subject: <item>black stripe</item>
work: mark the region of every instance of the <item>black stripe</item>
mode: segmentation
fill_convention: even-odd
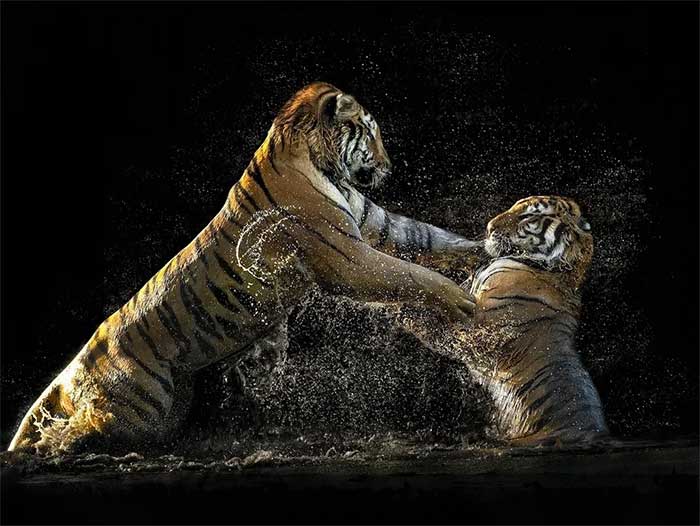
[[[155,409],[159,416],[164,416],[167,411],[165,404],[142,386],[131,378],[128,384],[129,390],[133,392],[143,403]]]
[[[313,185],[309,179],[309,185],[319,194],[323,197],[326,202],[335,208],[341,211],[351,219],[353,223],[355,223],[355,219],[352,213],[347,209],[320,190]]]
[[[214,251],[214,255],[217,262],[226,275],[235,282],[239,285],[243,285],[244,281],[230,265],[226,261],[221,255]]]
[[[530,367],[532,367],[543,359],[547,360],[549,357],[543,354],[538,354],[532,358],[530,355],[531,361],[514,371],[511,369],[509,378],[514,379],[521,375],[522,373]],[[533,375],[528,375],[528,377],[532,377],[536,376],[541,372],[543,367],[552,367],[556,364],[562,361],[557,361],[555,362],[546,362],[544,366],[536,371]],[[516,365],[520,366],[522,364],[522,360],[519,364],[512,364],[512,368]],[[531,345],[527,345],[527,349],[529,352]]]
[[[426,246],[427,250],[429,253],[433,251],[433,247],[432,236],[431,228],[427,225],[425,225],[425,228],[427,236],[427,242]]]
[[[103,340],[95,341],[93,340],[92,344],[88,348],[88,352],[86,356],[86,359],[90,367],[95,367],[97,359],[103,356],[107,356],[109,358],[107,353],[108,349],[107,343]]]
[[[188,339],[184,334],[176,315],[168,303],[164,302],[163,304],[167,312],[164,312],[160,307],[156,307],[156,312],[162,324],[166,329],[175,343],[183,354],[187,355],[191,352]]]
[[[415,250],[419,248],[418,236],[416,232],[417,228],[416,224],[414,222],[410,221],[406,227],[407,232],[408,236],[407,235],[409,245],[411,249]]]
[[[241,196],[242,190],[239,182],[233,187],[234,196],[236,199],[237,204],[239,204],[251,217],[255,212],[249,208],[245,201],[245,195]]]
[[[198,237],[196,238],[195,239],[195,246],[204,264],[205,268],[208,268],[209,264],[207,259],[206,254],[204,251],[199,237]]]
[[[138,364],[144,372],[160,384],[165,392],[172,395],[174,391],[173,385],[164,377],[153,370],[136,355],[129,346],[129,344],[124,342],[123,336],[119,341],[119,349],[128,357]]]
[[[569,337],[573,337],[576,329],[575,325],[577,324],[573,320],[573,327],[562,320],[552,320],[550,327],[551,328],[559,327],[559,330]]]
[[[321,233],[317,231],[312,227],[301,220],[295,216],[289,216],[290,220],[301,226],[314,235],[321,243],[330,248],[336,252],[345,259],[349,262],[355,264],[355,262],[346,254],[336,246],[326,239]]]
[[[154,419],[153,415],[140,406],[133,400],[128,398],[117,392],[107,389],[108,397],[116,402],[120,405],[130,409],[145,423],[153,423]],[[157,412],[158,412],[158,408],[152,407]]]
[[[138,296],[139,296],[142,290],[142,288],[141,286],[132,297],[128,303],[131,303],[134,309],[138,300]]]
[[[539,232],[538,236],[537,236],[541,243],[545,243],[545,236],[547,231],[551,225],[554,221],[555,220],[549,217],[545,217],[542,222],[540,234]]]
[[[207,286],[220,305],[230,311],[237,313],[241,311],[233,303],[229,299],[225,291],[220,288],[213,282],[207,278]]]
[[[163,357],[160,353],[156,345],[150,336],[143,328],[138,322],[132,324],[136,327],[137,331],[143,340],[151,350],[156,358],[163,361]]]
[[[553,369],[555,364],[549,363],[542,367],[524,384],[515,391],[516,396],[520,398],[525,397],[528,393],[537,388],[545,381],[551,378],[556,373]],[[521,370],[519,374],[521,374],[526,368]]]
[[[220,356],[210,365],[235,356],[240,356],[244,354],[260,341],[271,334],[280,327],[280,320],[278,319],[276,324],[275,322],[270,326],[252,336],[247,340],[248,342],[241,347],[229,353]]]
[[[369,199],[363,196],[364,198],[363,209],[362,214],[360,220],[358,224],[359,228],[363,226],[367,218],[371,203],[372,204],[373,204]]]
[[[526,410],[533,412],[539,408],[553,396],[555,392],[554,389],[551,389],[543,394],[543,395],[535,400],[527,406]]]
[[[283,176],[277,167],[275,161],[275,151],[276,145],[274,139],[272,143],[273,147],[272,151],[268,157],[268,160],[271,166],[271,168],[275,174],[279,177]]]
[[[233,213],[234,212],[229,209],[226,211],[228,212],[225,216],[226,220],[230,223],[235,226],[240,230],[244,229],[244,224],[242,224],[234,217]]]
[[[261,210],[261,208],[255,200],[242,186],[238,186],[239,188],[240,193],[242,194],[244,198],[250,202],[255,210],[257,212]]]
[[[557,319],[557,315],[543,315],[535,318],[528,319],[521,322],[515,322],[509,321],[510,327],[514,328],[523,329],[523,333],[526,333],[533,329],[532,325],[536,325],[542,322],[552,322]],[[502,307],[496,307],[491,310],[497,310]]]
[[[137,396],[147,405],[151,406],[161,416],[165,411],[165,407],[160,401],[155,398],[140,385],[129,378],[127,391],[131,391]],[[107,352],[108,348],[106,342],[100,340],[95,347],[90,348],[91,352],[88,354],[90,367],[95,367],[97,358],[104,356],[106,365],[111,368],[122,373],[122,369],[115,364]],[[153,417],[144,409],[136,404],[131,400],[117,392],[108,389],[109,398],[118,400],[121,405],[126,405],[132,409],[145,421]]]
[[[267,199],[272,205],[273,207],[277,207],[277,203],[269,191],[263,179],[263,175],[260,171],[260,167],[257,161],[254,157],[247,169],[248,174],[253,180],[261,189],[265,195]]]
[[[357,135],[361,135],[361,131],[358,126],[353,126],[353,134],[351,138],[349,137],[345,145],[346,150],[345,155],[345,162],[349,163],[354,153],[358,148],[358,147],[361,142]],[[353,143],[352,150],[347,150],[348,145],[352,142]]]
[[[330,228],[335,231],[350,239],[357,241],[362,241],[362,238],[357,236],[352,232],[348,232],[340,228],[323,216],[322,217],[327,223]]]
[[[543,409],[538,418],[537,421],[538,426],[536,430],[538,431],[543,429],[553,421],[556,417],[569,408],[569,403],[573,399],[567,398],[558,400],[557,404],[550,405]]]
[[[566,227],[565,223],[560,221],[560,224],[556,227],[554,235],[554,238],[555,242],[558,242],[561,236],[562,232]]]
[[[554,311],[560,313],[565,312],[552,306],[548,303],[538,298],[533,297],[529,296],[517,295],[510,295],[508,296],[489,296],[489,299],[502,300],[521,301],[531,303],[536,303],[544,306]]]
[[[495,271],[489,273],[486,279],[488,279],[492,276],[504,272],[517,271],[528,272],[534,276],[538,276],[538,273],[534,271],[531,267],[526,266],[524,267],[502,267]],[[511,258],[504,258],[515,263],[525,264],[522,261]],[[534,261],[528,261],[528,265],[534,264]]]
[[[234,281],[240,286],[244,286],[246,284],[244,280],[227,262],[217,251],[213,251],[216,260],[219,265],[224,272]],[[271,286],[271,284],[263,279],[258,278],[250,273],[247,273],[249,277],[247,278],[249,282],[252,278],[253,279],[263,286]]]
[[[217,339],[222,340],[222,336],[218,333],[215,322],[204,306],[201,300],[190,286],[183,280],[180,284],[180,293],[183,305],[187,311],[191,314],[196,325],[208,334]]]
[[[414,233],[418,251],[422,250],[424,248],[423,239],[423,231],[422,224],[417,221],[413,221],[409,224],[415,225],[415,229]]]
[[[228,243],[234,246],[237,245],[237,240],[236,240],[226,233],[225,229],[221,228],[218,232]]]
[[[388,212],[384,211],[384,222],[380,234],[378,242],[378,246],[384,246],[388,238],[390,231],[390,224],[391,220]]]
[[[243,307],[247,310],[249,314],[254,313],[257,309],[257,302],[253,296],[247,292],[230,286],[229,291]]]
[[[483,312],[495,312],[508,309],[515,306],[515,304],[509,303],[501,303],[493,307],[482,307]],[[527,321],[515,326],[526,325],[533,322],[529,320]]]

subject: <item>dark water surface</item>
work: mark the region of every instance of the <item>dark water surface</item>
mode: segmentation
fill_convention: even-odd
[[[134,453],[119,457],[92,454],[40,462],[6,454],[2,455],[3,523],[87,523],[106,524],[129,523],[274,523],[278,522],[341,523],[372,522],[401,523],[456,523],[691,524],[698,522],[698,439],[677,440],[673,442],[630,441],[580,448],[504,448],[482,443],[477,445],[420,442],[413,438],[385,435],[353,440],[336,437],[298,437],[295,441],[269,440],[259,449],[252,443],[240,447],[237,455],[224,454],[192,457],[184,455],[144,456]]]

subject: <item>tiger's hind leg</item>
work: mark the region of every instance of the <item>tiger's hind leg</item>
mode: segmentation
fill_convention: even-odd
[[[113,415],[99,410],[89,403],[76,408],[67,393],[63,377],[59,376],[44,391],[25,414],[8,450],[24,451],[41,455],[74,454],[105,445],[104,435],[113,427]]]

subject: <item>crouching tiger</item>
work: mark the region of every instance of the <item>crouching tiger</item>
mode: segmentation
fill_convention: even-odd
[[[103,322],[78,354],[51,383],[26,413],[9,447],[43,453],[73,451],[96,438],[109,445],[126,441],[157,441],[177,426],[184,398],[179,379],[216,362],[244,356],[257,344],[284,345],[286,315],[313,281],[329,291],[361,300],[387,302],[415,302],[434,307],[454,319],[464,319],[473,310],[473,299],[455,283],[437,273],[384,253],[408,250],[440,253],[466,251],[476,244],[438,228],[386,212],[357,191],[353,185],[378,185],[390,172],[391,165],[375,120],[353,97],[326,83],[314,83],[297,92],[283,107],[239,181],[232,188],[222,209],[194,240],[163,267],[127,303]]]
[[[435,324],[425,327],[419,323],[411,328],[431,347],[466,363],[474,377],[489,391],[495,406],[495,423],[500,437],[521,445],[587,442],[608,435],[600,398],[575,349],[574,338],[578,323],[580,303],[579,290],[591,261],[593,244],[590,226],[573,200],[555,196],[535,196],[521,200],[489,222],[486,233],[485,250],[492,259],[474,272],[469,288],[477,302],[473,323],[448,325],[437,331]]]

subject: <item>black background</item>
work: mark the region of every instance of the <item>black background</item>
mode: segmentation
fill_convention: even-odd
[[[255,85],[245,61],[267,51],[260,42],[312,36],[326,48],[318,63],[308,63],[309,82],[321,71],[324,79],[353,92],[359,72],[347,65],[358,50],[333,39],[336,34],[398,35],[403,28],[486,32],[524,47],[532,60],[511,70],[513,80],[508,99],[536,116],[547,101],[578,93],[595,102],[594,118],[616,132],[631,135],[652,167],[648,172],[649,208],[653,221],[647,253],[633,277],[631,296],[652,325],[659,352],[678,358],[697,384],[698,202],[698,9],[695,3],[479,4],[245,4],[41,4],[4,2],[2,28],[2,304],[3,444],[7,443],[20,414],[47,382],[72,357],[102,319],[128,297],[206,224],[222,204],[226,193],[261,140],[275,112],[298,86]],[[206,92],[216,91],[215,79],[227,75],[226,92],[215,93],[219,121],[233,128],[252,115],[236,108],[258,108],[256,136],[228,146],[235,154],[223,151],[194,174],[207,189],[189,194],[170,180],[182,177],[178,147],[201,143],[217,131],[207,126]],[[442,95],[411,75],[411,56],[398,56],[383,66],[406,70],[407,105],[439,101]],[[697,432],[697,398],[683,404],[680,432]],[[236,68],[221,57],[221,48],[236,50]],[[448,135],[442,124],[421,127],[425,133]],[[384,92],[364,94],[362,101],[393,97]],[[399,157],[412,154],[399,151],[387,133],[387,147]]]

